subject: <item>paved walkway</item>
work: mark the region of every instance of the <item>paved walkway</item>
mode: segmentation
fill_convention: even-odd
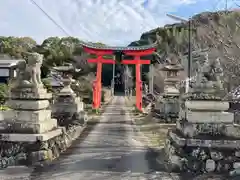
[[[112,102],[107,108],[100,121],[89,134],[81,143],[76,142],[70,150],[72,152],[67,152],[60,157],[54,164],[50,166],[37,171],[30,169],[25,169],[24,174],[19,171],[18,178],[22,175],[22,179],[43,180],[122,180],[152,180],[156,179],[161,180],[172,180],[168,173],[162,172],[156,172],[151,169],[152,166],[150,158],[147,151],[140,142],[136,141],[133,133],[129,115],[126,112],[125,101],[124,97],[114,97]],[[13,180],[14,175],[10,170],[3,172],[5,179],[1,177],[1,170],[0,173],[0,180],[11,179]],[[16,169],[15,175],[17,175],[17,171]],[[173,179],[177,180],[178,178]]]

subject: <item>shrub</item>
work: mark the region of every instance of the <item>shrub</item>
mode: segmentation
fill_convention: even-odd
[[[5,102],[6,97],[8,93],[8,85],[6,84],[0,84],[0,103],[2,106]]]
[[[45,79],[42,80],[44,86],[47,90],[47,92],[51,92],[52,94],[53,90],[52,87],[49,81]]]
[[[10,108],[4,105],[0,105],[0,111],[5,111],[10,109]]]

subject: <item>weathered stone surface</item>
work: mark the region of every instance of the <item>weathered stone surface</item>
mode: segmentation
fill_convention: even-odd
[[[182,158],[180,156],[174,155],[170,155],[169,158],[170,163],[174,165],[176,167],[180,169],[181,169],[182,165]]]
[[[239,125],[235,125],[231,124],[230,125],[226,125],[224,128],[224,133],[223,131],[224,135],[231,137],[238,138],[240,138],[240,126]]]
[[[52,107],[52,112],[55,113],[62,112],[60,113],[64,112],[68,112],[72,113],[84,111],[84,107],[83,102],[81,102],[79,98],[74,99],[73,101],[69,102],[70,101],[66,102],[67,101],[63,102],[55,101],[54,105]]]
[[[205,168],[207,172],[213,172],[215,170],[216,166],[216,164],[214,160],[210,159],[209,158],[206,162]]]
[[[10,94],[10,98],[12,99],[16,99],[33,100],[46,100],[44,99],[48,100],[52,98],[52,94],[48,93],[47,93],[45,89],[43,89],[43,87],[34,88],[30,88],[26,87],[28,88],[23,87],[25,88],[11,89]]]
[[[234,115],[233,113],[225,112],[199,112],[189,111],[191,110],[187,111],[186,116],[184,114],[184,118],[186,117],[188,121],[188,122],[195,123],[233,123],[234,119]]]
[[[13,108],[11,109],[26,110],[40,110],[45,109],[49,107],[49,101],[47,100],[32,101],[26,100],[8,100],[6,104],[7,106]]]
[[[84,107],[83,102],[82,103],[80,97],[77,97],[73,90],[71,88],[72,77],[71,73],[73,69],[73,67],[69,66],[62,66],[60,67],[56,67],[55,69],[60,72],[63,73],[63,80],[62,80],[64,85],[63,89],[56,95],[56,98],[51,108],[52,108],[52,116],[58,120],[58,124],[67,128],[68,128],[72,125],[80,124],[84,124],[84,116],[82,116],[82,115],[84,111]]]
[[[14,142],[31,142],[42,141],[46,141],[62,134],[63,131],[62,128],[59,128],[45,133],[39,134],[28,134],[4,133],[0,133],[0,140]]]
[[[13,110],[4,111],[0,112],[2,118],[4,118],[1,120],[4,120],[8,122],[11,121],[15,122],[19,121],[24,123],[27,122],[29,123],[30,122],[34,123],[41,122],[48,120],[51,120],[51,110],[44,109],[44,110],[29,111]]]
[[[185,136],[190,138],[195,137],[199,135],[206,135],[210,136],[214,134],[219,134],[226,135],[226,127],[229,126],[233,126],[231,125],[226,125],[226,123],[223,124],[219,123],[197,123],[187,122],[183,123],[179,121],[177,121],[176,124],[176,129],[177,129]]]
[[[236,151],[235,154],[236,157],[240,157],[240,151]]]
[[[175,57],[171,57],[171,59],[167,60],[167,62],[163,68],[161,69],[166,72],[167,77],[164,81],[164,91],[159,98],[158,98],[154,108],[155,115],[162,121],[169,123],[170,122],[175,122],[178,117],[179,109],[179,100],[180,92],[178,86],[180,83],[179,72],[183,70],[183,67],[176,61]]]
[[[34,149],[33,148],[28,157],[28,162],[33,165],[38,165],[43,164],[47,162],[50,162],[56,158],[58,158],[61,152],[64,152],[72,143],[76,138],[78,138],[81,133],[84,127],[80,126],[76,126],[69,129],[65,129],[67,128],[62,127],[57,130],[51,131],[47,133],[43,134],[39,134],[39,136],[37,137],[38,136],[34,137],[41,141],[41,146],[34,144],[36,140],[34,142],[33,136],[26,137],[26,135],[24,135],[25,139],[28,139],[27,142],[31,142],[33,143],[28,145],[31,146],[36,146],[38,147]],[[18,137],[14,137],[16,141]],[[28,141],[30,137],[32,141]],[[13,135],[12,138],[13,140]]]
[[[31,159],[32,162],[30,163],[33,164],[36,162],[41,161],[51,160],[49,161],[53,160],[53,154],[52,150],[48,149],[49,150],[42,150],[34,152],[31,152],[29,159]]]
[[[57,120],[55,119],[51,119],[39,122],[32,123],[34,122],[14,121],[5,121],[1,123],[0,124],[0,132],[5,133],[19,133],[34,134],[38,134],[50,131],[56,128],[57,128]]]
[[[240,167],[240,162],[236,162],[234,163],[233,164],[233,168],[235,169],[239,169]]]
[[[164,89],[164,94],[171,95],[169,96],[174,95],[172,96],[176,95],[179,95],[180,92],[179,89],[175,88],[177,87],[172,87],[167,85]]]
[[[181,146],[196,147],[201,147],[210,148],[208,147],[215,148],[227,148],[231,149],[240,148],[240,140],[222,140],[220,139],[216,140],[210,139],[212,137],[209,137],[209,139],[190,139],[184,137],[180,137],[180,136],[173,132],[170,132],[169,135],[173,141],[177,143],[177,145]]]
[[[211,110],[215,111],[213,110],[220,111],[224,111],[228,110],[229,106],[229,102],[215,101],[208,101],[200,100],[196,100],[188,101],[188,99],[185,103],[186,108],[188,108],[192,110],[206,110],[211,111]]]

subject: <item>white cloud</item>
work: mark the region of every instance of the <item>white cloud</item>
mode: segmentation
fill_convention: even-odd
[[[127,44],[130,42],[139,38],[142,32],[161,26],[173,20],[168,19],[165,15],[168,11],[173,11],[180,6],[184,4],[188,4],[194,2],[191,0],[143,0],[108,0],[102,1],[86,0],[73,0],[69,1],[65,0],[65,6],[57,5],[54,9],[49,6],[50,1],[40,0],[43,8],[49,12],[52,8],[51,14],[67,29],[71,29],[71,33],[90,41],[99,41],[111,44],[120,44],[122,43]],[[51,4],[55,4],[57,0],[51,0]],[[66,11],[66,9],[70,9],[65,16],[62,18]],[[146,7],[142,7],[144,3]]]
[[[126,45],[135,40],[139,39],[140,35],[144,32],[174,21],[167,17],[166,18],[166,13],[175,11],[175,10],[183,5],[194,3],[197,0],[35,0],[39,5],[71,35],[78,37],[81,39],[91,41],[98,41],[109,44],[114,45],[122,44]],[[0,35],[32,36],[34,38],[39,41],[42,40],[48,36],[63,36],[64,34],[38,9],[29,3],[31,1],[1,0],[0,14],[3,17],[2,20],[8,23],[4,28],[0,28]]]
[[[184,2],[182,3],[189,4],[193,4],[197,2],[197,0],[181,0]]]
[[[203,0],[205,1],[207,1],[205,2],[209,4],[208,10],[210,11],[214,11],[223,10],[227,8],[229,10],[236,8],[240,9],[239,8],[236,4],[240,5],[240,1],[238,0],[227,0],[229,1],[223,0],[215,0],[211,1],[207,0]]]

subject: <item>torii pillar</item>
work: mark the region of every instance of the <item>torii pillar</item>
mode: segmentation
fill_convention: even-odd
[[[115,64],[115,60],[111,59],[104,59],[103,56],[106,55],[111,55],[113,54],[113,50],[108,50],[96,49],[87,47],[83,47],[84,51],[91,54],[96,54],[97,56],[97,58],[93,59],[88,59],[88,62],[91,63],[95,63],[97,64],[97,68],[96,79],[93,83],[93,103],[92,105],[93,109],[99,109],[101,105],[102,84],[102,64]]]
[[[144,56],[151,55],[155,50],[155,48],[150,48],[152,49],[140,50],[128,50],[122,51],[125,53],[123,54],[129,55],[134,57],[134,60],[122,60],[122,64],[135,64],[136,72],[136,106],[138,110],[142,111],[142,89],[141,72],[141,65],[144,64],[150,64],[151,61],[149,60],[141,60],[141,58],[139,57]]]

